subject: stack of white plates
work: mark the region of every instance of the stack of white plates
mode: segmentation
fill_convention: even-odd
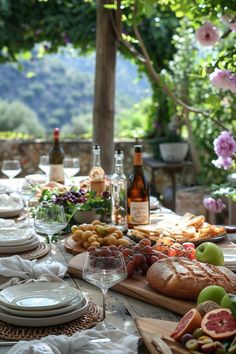
[[[0,253],[19,253],[33,250],[33,249],[37,248],[40,242],[38,236],[37,236],[32,228],[27,228],[19,229],[15,227],[12,227],[8,228],[0,228]]]
[[[232,270],[232,271],[236,271],[236,248],[222,248],[223,253],[224,255],[224,259],[225,267],[226,267]]]
[[[24,283],[8,287],[0,292],[0,320],[16,325],[25,326],[41,327],[56,325],[68,322],[76,319],[82,315],[86,309],[88,302],[81,291],[69,286],[63,282],[33,282],[31,283]]]

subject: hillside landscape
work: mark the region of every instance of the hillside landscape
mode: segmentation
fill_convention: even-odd
[[[19,70],[19,65],[10,63],[0,65],[0,99],[6,101],[19,101],[23,103],[36,113],[39,121],[47,133],[51,132],[52,128],[57,125],[62,127],[62,131],[70,136],[74,130],[71,126],[76,127],[77,134],[91,134],[92,126],[93,93],[95,62],[95,54],[85,57],[71,57],[68,53],[54,55],[47,55],[41,59],[37,59],[22,62]],[[130,62],[119,55],[117,59],[116,82],[116,120],[125,111],[129,110],[137,103],[151,96],[151,89],[148,81],[146,77],[139,78],[137,68]],[[4,130],[4,124],[2,121],[3,126],[0,130]]]

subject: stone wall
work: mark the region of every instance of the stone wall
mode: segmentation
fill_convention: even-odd
[[[40,140],[28,141],[14,140],[16,141],[0,140],[0,169],[1,167],[2,160],[7,159],[19,159],[21,164],[22,170],[21,174],[17,177],[23,177],[26,175],[34,173],[41,173],[38,167],[40,155],[48,155],[49,152],[52,145],[51,141]],[[81,167],[79,175],[87,175],[91,166],[91,157],[92,145],[91,140],[63,140],[62,145],[66,156],[79,157]],[[126,140],[124,141],[120,140],[115,143],[115,147],[124,151],[124,169],[127,174],[131,173],[133,156],[133,150],[132,148],[135,142],[134,140]],[[147,144],[143,143],[145,151],[148,148]],[[6,177],[1,172],[0,177]]]

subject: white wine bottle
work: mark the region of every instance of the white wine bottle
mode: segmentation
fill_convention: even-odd
[[[60,132],[59,128],[55,128],[53,134],[54,143],[49,155],[49,161],[50,167],[49,176],[49,180],[52,181],[64,184],[64,170],[63,166],[64,152],[61,146],[60,145]]]
[[[134,157],[133,170],[128,180],[127,202],[128,220],[128,228],[132,228],[136,225],[149,224],[150,214],[149,188],[149,184],[144,172],[143,168],[142,153],[142,145],[134,145]]]
[[[120,229],[123,231],[127,230],[127,179],[124,173],[123,168],[123,162],[124,156],[123,151],[117,150],[114,155],[115,159],[115,171],[111,178],[111,203],[112,201],[111,218],[112,224],[116,225]]]
[[[101,166],[100,151],[100,147],[99,145],[95,145],[94,147],[93,145],[93,166],[89,172],[90,184],[89,188],[91,192],[92,191],[96,193],[96,196],[100,196],[105,190],[105,173],[102,167]]]

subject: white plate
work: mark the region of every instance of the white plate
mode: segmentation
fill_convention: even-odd
[[[25,176],[25,178],[26,182],[32,185],[39,184],[43,184],[47,182],[48,178],[46,175],[40,174],[32,174]]]
[[[0,253],[4,253],[5,254],[10,253],[19,254],[19,253],[33,250],[39,246],[40,241],[37,235],[33,234],[31,239],[29,243],[21,245],[5,246],[0,246]]]
[[[225,264],[230,265],[236,265],[236,249],[230,248],[222,248],[223,253],[224,257],[224,260]]]
[[[0,228],[6,228],[15,226],[15,224],[16,224],[14,220],[10,219],[6,219],[0,218]]]
[[[24,242],[29,240],[32,236],[33,232],[33,229],[31,228],[19,229],[15,227],[10,227],[12,228],[0,228],[0,246],[7,246],[24,244]]]
[[[49,317],[65,313],[70,312],[76,309],[83,307],[83,302],[84,296],[82,292],[78,292],[78,296],[70,302],[67,306],[55,309],[47,310],[39,310],[41,311],[34,310],[30,310],[30,311],[26,310],[22,310],[14,309],[10,307],[2,305],[0,305],[0,309],[6,312],[17,316],[24,317]]]
[[[0,292],[0,303],[4,303],[5,306],[11,307],[16,309],[27,310],[46,310],[58,308],[65,306],[77,296],[78,290],[72,287],[70,287],[63,282],[33,282],[31,283],[25,283],[12,286],[6,288]]]
[[[4,217],[8,218],[9,217],[15,217],[19,215],[20,215],[20,214],[23,210],[23,205],[21,204],[19,204],[16,208],[12,209],[6,209],[8,210],[1,208],[0,209],[0,217],[4,218]]]
[[[16,316],[11,315],[0,309],[0,320],[9,323],[16,325],[30,327],[28,326],[35,327],[43,327],[57,325],[72,321],[80,317],[85,311],[88,304],[88,300],[84,297],[81,304],[81,307],[78,308],[70,312],[59,315],[48,317],[33,318],[31,317],[24,317],[24,318]]]

